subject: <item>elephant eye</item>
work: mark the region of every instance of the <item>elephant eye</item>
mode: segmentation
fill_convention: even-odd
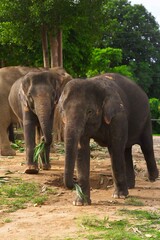
[[[92,115],[94,113],[93,109],[88,109],[87,113],[88,115]]]

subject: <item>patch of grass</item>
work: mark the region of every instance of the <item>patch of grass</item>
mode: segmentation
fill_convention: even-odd
[[[85,228],[94,229],[98,230],[97,231],[101,230],[105,230],[109,228],[109,225],[108,218],[105,218],[101,220],[102,219],[98,219],[95,217],[85,217],[83,218],[82,219],[81,225]]]
[[[145,240],[147,239],[156,240],[160,239],[160,214],[157,212],[153,212],[138,210],[129,210],[123,209],[119,212],[123,215],[124,219],[119,220],[115,221],[110,221],[108,217],[106,217],[102,219],[98,219],[98,218],[94,216],[89,216],[91,217],[86,216],[81,219],[80,220],[80,224],[79,224],[83,229],[83,234],[78,234],[78,236],[76,237],[77,240],[99,240],[97,239],[104,240]],[[64,239],[69,240],[76,239],[74,238],[66,238]]]
[[[139,206],[144,206],[144,203],[138,199],[133,197],[129,197],[125,199],[125,205]]]
[[[145,220],[143,219],[150,220],[156,220],[156,221],[158,220],[160,224],[160,214],[159,214],[156,212],[152,211],[138,210],[133,210],[123,209],[119,211],[123,214],[133,215],[131,216],[133,216],[140,220],[142,219]]]
[[[86,233],[81,235],[80,234],[78,239],[98,240],[99,239],[113,240],[117,239],[115,240],[140,240],[132,232],[128,231],[129,222],[125,219],[117,221],[109,221],[109,218],[99,219],[95,217],[85,217],[82,219],[81,226],[89,233]]]
[[[10,179],[10,181],[0,186],[0,209],[2,209],[7,212],[11,212],[15,211],[19,209],[23,209],[27,207],[29,203],[32,203],[38,205],[42,205],[47,200],[49,193],[49,192],[46,188],[43,192],[41,186],[33,182],[32,183],[23,181],[20,179]]]
[[[7,218],[3,220],[3,223],[8,223],[12,222],[12,220],[8,218]]]
[[[47,196],[37,196],[39,197],[35,197],[32,202],[36,205],[43,205],[47,199]]]
[[[138,233],[139,232],[146,237],[146,238],[140,238],[142,239],[146,239],[148,237],[148,238],[157,240],[160,239],[160,213],[153,211],[138,210],[134,210],[122,209],[120,212],[123,214],[131,216],[134,220],[135,224],[134,223],[134,228],[132,226],[132,230],[133,229],[138,229]]]
[[[3,184],[7,183],[9,181],[8,177],[2,176],[0,176],[0,186]]]
[[[109,221],[108,218],[105,218],[101,220],[96,218],[84,218],[86,219],[82,219],[82,224],[83,228],[90,230],[90,232],[94,231],[93,232],[95,233],[91,233],[89,235],[85,236],[85,239],[91,240],[96,239],[112,240],[113,239],[120,240],[124,239],[129,240],[127,239],[134,240],[138,240],[134,234],[127,230],[129,223],[127,219],[116,221]]]

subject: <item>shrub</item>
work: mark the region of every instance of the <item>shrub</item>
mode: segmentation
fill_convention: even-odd
[[[149,99],[151,114],[152,123],[153,133],[160,134],[160,100],[156,98],[153,98]]]

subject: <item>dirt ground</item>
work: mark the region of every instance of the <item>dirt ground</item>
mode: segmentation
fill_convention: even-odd
[[[48,171],[42,171],[37,175],[30,175],[24,174],[25,165],[21,164],[25,161],[25,153],[21,153],[17,152],[17,156],[12,158],[0,157],[0,176],[3,176],[8,170],[12,172],[11,177],[19,177],[24,180],[37,182],[44,186],[52,186],[56,188],[57,194],[47,200],[43,206],[36,206],[30,205],[25,209],[21,209],[11,213],[0,211],[0,239],[7,240],[57,240],[71,238],[76,239],[76,236],[82,231],[86,231],[78,224],[78,220],[85,216],[95,216],[100,218],[109,217],[110,220],[115,220],[120,218],[116,210],[125,208],[130,209],[156,210],[160,209],[160,177],[156,182],[152,183],[147,180],[146,173],[146,167],[144,159],[139,146],[135,145],[133,149],[133,155],[136,174],[136,188],[129,190],[129,194],[144,203],[144,206],[138,207],[126,205],[124,199],[113,200],[112,196],[113,190],[113,185],[109,155],[106,149],[96,148],[91,150],[91,174],[90,178],[91,184],[91,192],[92,206],[87,206],[77,207],[72,205],[72,202],[76,196],[75,191],[66,190],[63,185],[64,154],[56,152],[51,154],[52,169]],[[157,159],[159,170],[160,168],[160,137],[154,137],[154,146],[156,161]],[[10,219],[12,222],[5,223],[3,219]]]

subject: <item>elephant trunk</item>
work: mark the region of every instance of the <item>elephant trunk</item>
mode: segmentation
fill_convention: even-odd
[[[67,188],[72,189],[74,188],[74,172],[75,162],[77,157],[78,151],[78,145],[81,134],[81,130],[76,128],[79,128],[78,124],[76,124],[70,123],[72,124],[67,124],[65,127],[65,166],[64,179],[64,183]]]
[[[39,121],[42,133],[42,137],[46,145],[50,146],[52,142],[52,134],[53,118],[53,111],[50,106],[49,101],[44,101],[40,103],[39,103],[35,109],[37,117],[38,116]]]

